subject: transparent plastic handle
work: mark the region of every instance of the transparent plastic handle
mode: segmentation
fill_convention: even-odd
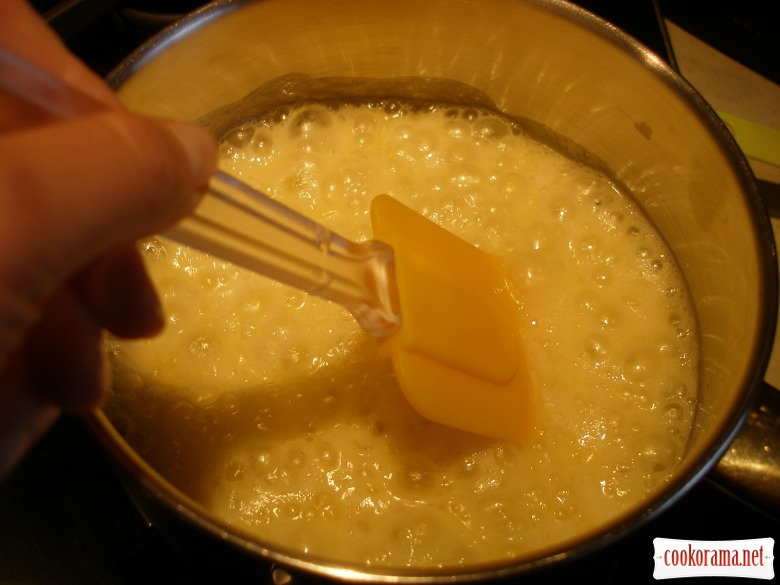
[[[212,178],[208,193],[195,211],[165,234],[179,242],[196,248],[309,293],[340,304],[348,309],[366,331],[375,335],[387,335],[394,332],[400,324],[395,288],[392,249],[384,243],[372,240],[362,243],[352,242],[227,174],[218,170]]]
[[[400,319],[394,276],[393,253],[391,247],[376,241],[355,244],[219,170],[213,177],[207,194],[193,214],[171,229],[166,235],[180,242],[346,307],[366,331],[375,335],[388,335],[399,329]],[[0,88],[61,118],[72,118],[100,110],[106,106],[60,81],[0,46]]]

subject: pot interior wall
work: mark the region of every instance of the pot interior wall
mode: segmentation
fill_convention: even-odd
[[[766,290],[771,244],[744,166],[708,108],[684,83],[620,35],[564,3],[493,0],[489,3],[468,0],[420,2],[365,3],[342,0],[270,0],[254,3],[230,3],[182,24],[116,79],[122,99],[138,112],[193,120],[238,101],[268,81],[293,72],[314,77],[350,77],[383,79],[416,76],[454,80],[478,88],[506,113],[538,122],[590,152],[628,188],[667,238],[688,280],[701,327],[702,375],[696,426],[688,456],[689,472],[737,424],[739,412],[766,357],[760,348],[770,346],[771,333],[764,314],[774,315]]]

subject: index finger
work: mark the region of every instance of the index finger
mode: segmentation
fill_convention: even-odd
[[[26,305],[37,307],[55,287],[111,247],[164,229],[186,214],[196,204],[216,165],[216,144],[206,131],[192,125],[172,125],[123,112],[106,110],[93,115],[0,137],[0,199],[0,281],[12,297],[25,300]],[[4,315],[4,297],[0,294],[0,324]],[[13,326],[17,333],[26,327],[23,323]]]

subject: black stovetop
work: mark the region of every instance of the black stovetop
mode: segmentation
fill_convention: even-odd
[[[148,525],[125,494],[109,459],[80,419],[70,416],[62,419],[24,461],[19,469],[0,489],[0,584],[81,585],[152,585],[173,583],[191,585],[223,585],[209,579],[176,552],[152,526]],[[653,582],[653,539],[657,537],[687,540],[737,540],[780,536],[780,522],[724,492],[712,482],[704,479],[669,510],[637,531],[600,552],[560,568],[553,577],[548,573],[522,580],[527,584],[561,582],[597,585],[649,584]],[[719,582],[736,585],[740,579],[711,579],[706,583]]]
[[[68,416],[61,419],[0,489],[0,585],[21,584],[62,585],[187,583],[201,585],[212,583],[180,556],[140,514],[125,493],[106,456],[78,417]],[[663,515],[602,552],[562,568],[558,577],[570,582],[614,584],[653,582],[653,539],[657,537],[706,540],[727,540],[780,537],[780,523],[765,512],[736,499],[705,478]],[[779,72],[777,22],[770,19],[772,0],[710,0],[705,4],[695,0],[634,0],[625,3],[612,0],[584,0],[577,3],[627,31],[668,61],[674,63],[657,16],[659,10],[678,24],[774,82],[780,84]],[[74,51],[101,75],[107,75],[126,55],[171,20],[201,4],[198,0],[170,0],[164,3],[139,0],[37,0],[32,3],[50,18],[50,22]],[[736,579],[707,579],[732,584]]]

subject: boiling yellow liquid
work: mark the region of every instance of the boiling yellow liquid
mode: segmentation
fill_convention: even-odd
[[[225,520],[277,548],[370,566],[457,566],[520,557],[563,542],[609,523],[663,485],[684,454],[695,406],[698,352],[695,322],[683,279],[664,241],[631,200],[602,174],[568,159],[525,135],[503,118],[486,112],[443,107],[417,111],[394,104],[329,108],[317,104],[281,111],[231,132],[221,146],[221,167],[349,238],[359,240],[370,238],[369,202],[375,194],[388,193],[462,238],[505,259],[520,318],[532,383],[533,425],[527,444],[500,443],[427,422],[410,408],[393,378],[391,364],[378,356],[373,338],[362,332],[346,310],[162,239],[144,243],[148,264],[169,316],[166,333],[151,341],[111,342],[116,389],[106,411],[133,447],[168,479]]]

